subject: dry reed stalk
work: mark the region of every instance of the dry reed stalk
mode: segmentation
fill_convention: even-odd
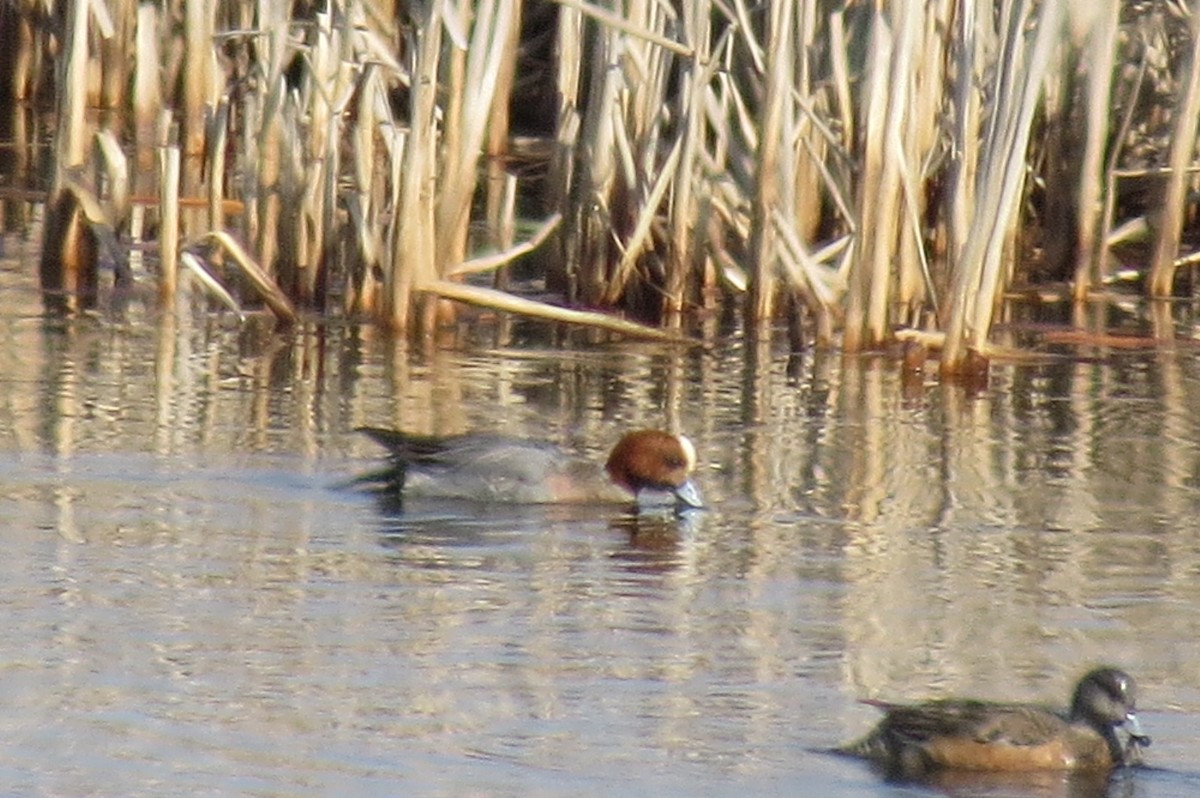
[[[1146,288],[1149,296],[1155,298],[1167,298],[1171,296],[1186,207],[1185,199],[1192,179],[1188,171],[1195,158],[1197,129],[1200,124],[1200,5],[1192,3],[1190,31],[1191,50],[1182,87],[1182,94],[1174,113],[1175,123],[1171,143],[1169,159],[1170,173],[1160,206],[1161,220],[1154,245]]]
[[[781,209],[774,209],[772,222],[777,228],[780,246],[779,258],[784,271],[808,307],[816,316],[822,327],[832,322],[827,311],[837,304],[845,290],[845,282],[836,272],[832,273],[825,267],[821,258],[814,256],[800,239],[798,232]],[[828,330],[826,329],[819,338],[823,341]]]
[[[863,123],[863,174],[859,190],[859,228],[862,236],[859,255],[851,276],[842,346],[848,352],[856,352],[882,343],[882,338],[872,337],[871,299],[878,261],[885,267],[894,241],[894,226],[891,237],[883,236],[877,227],[886,226],[896,209],[895,182],[891,196],[884,193],[892,167],[885,163],[888,146],[889,92],[892,88],[893,36],[880,11],[876,11],[873,18],[867,66],[868,84]],[[899,121],[899,110],[890,115]],[[886,270],[882,278],[886,285]]]
[[[237,146],[239,153],[239,162],[244,165],[240,172],[240,191],[243,201],[242,228],[248,241],[259,242],[261,238],[260,219],[262,208],[259,187],[262,174],[259,147],[262,117],[262,95],[255,91],[243,91],[237,108],[239,135]]]
[[[1105,226],[1103,220],[1107,203],[1105,187],[1112,184],[1106,169],[1105,149],[1109,132],[1109,117],[1112,107],[1113,80],[1118,44],[1120,4],[1116,3],[1102,4],[1076,3],[1072,5],[1073,17],[1084,23],[1089,41],[1085,51],[1087,55],[1087,116],[1084,147],[1078,179],[1077,237],[1074,249],[1077,257],[1072,297],[1077,301],[1085,300],[1091,288],[1101,285],[1104,275],[1102,270]],[[1115,143],[1112,150],[1117,151],[1120,147]]]
[[[591,47],[579,49],[591,55],[580,78],[589,82],[579,135],[572,147],[574,158],[570,169],[565,172],[572,181],[563,191],[567,213],[564,240],[566,265],[567,301],[597,305],[605,289],[604,277],[609,262],[608,243],[613,232],[609,201],[616,178],[616,137],[618,93],[621,81],[615,64],[622,40],[617,30],[602,29],[594,34]]]
[[[730,175],[733,170],[729,161],[737,148],[734,140],[737,133],[733,125],[743,107],[734,97],[736,93],[729,72],[738,42],[736,27],[730,25],[712,49],[708,66],[712,73],[701,98],[698,125],[702,125],[703,134],[697,148],[693,190],[698,193],[693,234],[696,238],[693,265],[700,268],[700,301],[709,308],[718,300],[719,276],[741,295],[748,286],[745,268],[730,255],[728,227],[739,225],[745,233],[735,237],[739,241],[747,240],[750,227],[748,215],[749,202]]]
[[[132,93],[135,139],[141,143],[151,140],[156,115],[162,106],[159,72],[161,68],[159,45],[159,16],[156,5],[150,2],[139,2],[136,11],[136,35]]]
[[[905,119],[901,151],[904,162],[900,171],[903,188],[904,211],[900,228],[895,302],[906,315],[905,323],[917,324],[920,307],[928,303],[936,313],[939,304],[931,273],[925,242],[925,221],[927,217],[929,192],[925,187],[936,178],[930,174],[930,162],[943,156],[942,137],[946,134],[942,111],[947,101],[945,67],[948,61],[956,3],[951,0],[940,0],[928,6],[924,20],[913,20],[921,29],[913,35],[919,37],[913,67],[913,101]]]
[[[100,107],[107,109],[117,109],[128,110],[127,94],[131,79],[135,41],[135,0],[106,0],[112,30],[110,34],[102,37],[100,48]]]
[[[30,176],[31,148],[24,146],[15,146],[11,154],[11,160],[8,167],[10,179],[13,186],[33,185]],[[18,229],[27,227],[32,211],[32,204],[26,202],[8,203],[0,203],[0,224],[6,229]],[[12,113],[10,132],[13,142],[24,142],[29,140],[29,114],[19,113]],[[45,199],[45,193],[40,191],[31,192],[39,201]]]
[[[339,100],[343,49],[341,45],[341,27],[334,27],[334,12],[342,16],[346,10],[341,3],[331,3],[327,8],[314,10],[308,45],[303,51],[305,72],[300,91],[295,93],[299,128],[295,151],[300,156],[294,163],[296,209],[294,221],[298,244],[289,294],[300,303],[313,308],[319,301],[317,294],[326,242],[330,176],[338,169],[339,113],[333,105]]]
[[[796,84],[793,88],[794,102],[790,154],[793,163],[791,187],[791,215],[797,236],[806,241],[813,241],[819,233],[823,209],[821,200],[824,182],[832,178],[822,162],[830,155],[831,141],[836,139],[820,116],[827,113],[827,100],[825,91],[817,87],[813,55],[819,48],[823,34],[818,24],[816,3],[805,3],[800,6]],[[807,305],[819,313],[826,312],[822,305],[806,298]],[[829,194],[836,198],[840,193],[837,186],[830,186]]]
[[[837,99],[836,108],[844,141],[851,142],[856,140],[854,105],[851,94],[849,74],[850,70],[847,61],[850,51],[846,41],[844,23],[844,10],[838,10],[829,15],[828,30],[833,90]]]
[[[748,242],[758,270],[753,279],[742,281],[741,270],[725,261],[719,228],[709,234],[708,245],[722,262],[725,277],[738,292],[749,288],[752,300],[758,290],[755,283],[763,273],[758,230],[765,232],[774,242],[765,249],[773,263],[768,279],[786,278],[789,285],[787,307],[794,345],[803,343],[800,313],[805,306],[815,317],[818,341],[827,342],[832,338],[835,306],[845,288],[844,282],[809,253],[809,243],[819,232],[823,210],[822,197],[829,197],[841,216],[841,223],[854,228],[855,222],[845,198],[853,167],[841,146],[842,139],[823,118],[828,94],[815,75],[814,62],[825,34],[818,28],[817,7],[812,2],[794,7],[784,38],[787,54],[772,45],[780,37],[769,22],[762,43],[747,35],[740,40],[754,65],[764,64],[763,84],[745,92],[739,82],[715,81],[720,88],[724,116],[710,124],[717,144],[713,149],[714,160],[731,160],[730,166],[710,166],[710,171],[739,173],[738,160],[753,152],[761,160],[764,144],[770,136],[778,140],[774,161],[779,176],[773,199],[764,202],[756,196],[763,189],[756,176],[746,181],[745,200],[735,188],[732,201],[721,196],[714,207],[719,218],[731,220],[731,232]],[[776,121],[763,123],[773,78],[783,99]],[[742,21],[748,13],[743,3],[733,6],[733,17]],[[745,204],[750,215],[744,226],[735,207]],[[755,116],[750,113],[751,91],[760,98]],[[784,54],[787,67],[779,72],[772,65]],[[840,15],[834,14],[830,26],[837,27]],[[737,138],[744,150],[738,153]],[[769,316],[756,321],[767,323]]]
[[[509,250],[514,246],[516,230],[516,207],[517,179],[515,175],[506,172],[502,195],[499,201],[499,209],[490,212],[500,217],[494,220],[489,220],[489,236],[492,246],[501,251]],[[496,270],[492,286],[499,289],[507,289],[509,273],[506,265]]]
[[[344,119],[354,100],[360,69],[355,62],[352,20],[358,15],[347,12],[342,15],[337,51],[340,55],[334,73],[336,77],[331,102],[331,112],[328,116],[321,189],[323,197],[319,227],[320,233],[314,240],[313,293],[317,293],[319,287],[325,289],[318,298],[323,309],[328,307],[328,292],[331,282],[329,275],[338,241],[344,238],[339,227],[338,205],[339,179],[342,173],[342,150],[346,136]],[[352,9],[357,9],[357,4],[353,4]]]
[[[8,51],[5,55],[13,60],[7,64],[11,67],[10,82],[13,100],[21,101],[31,97],[37,84],[35,61],[42,52],[35,39],[33,19],[38,4],[33,0],[23,0],[10,4],[7,9],[0,5],[0,20],[3,20],[6,12],[10,15],[6,21],[11,25],[7,43]],[[15,33],[11,32],[15,27]]]
[[[582,120],[580,106],[581,74],[584,58],[583,31],[583,15],[579,10],[563,5],[558,10],[558,22],[556,34],[556,47],[558,66],[555,73],[558,104],[554,147],[549,166],[546,203],[548,207],[566,207],[569,200],[570,188],[575,185],[574,167]],[[568,263],[565,269],[568,274],[575,274],[577,261],[572,258],[573,248],[562,246],[563,257]],[[568,299],[573,298],[575,290],[567,289]]]
[[[84,165],[86,132],[84,122],[88,70],[88,14],[89,0],[69,0],[66,7],[66,21],[63,51],[58,73],[58,113],[59,125],[57,133],[55,187],[61,186],[63,170]]]
[[[449,268],[446,272],[447,277],[458,277],[502,268],[517,258],[532,251],[542,244],[547,237],[557,229],[562,219],[562,214],[554,214],[543,222],[528,241],[515,245],[507,245],[503,251],[478,257]]]
[[[691,56],[681,60],[676,114],[682,123],[679,160],[671,190],[670,233],[664,265],[664,291],[665,318],[669,326],[677,328],[681,324],[684,307],[686,280],[699,263],[703,252],[697,221],[703,215],[699,204],[706,199],[696,189],[703,175],[700,151],[703,145],[704,127],[704,104],[715,67],[710,49],[712,8],[711,0],[700,0],[682,4],[682,31]]]
[[[976,190],[981,149],[982,83],[993,48],[989,14],[981,19],[976,13],[976,3],[966,2],[959,5],[957,17],[954,78],[952,98],[951,160],[948,179],[950,186],[946,194],[946,259],[951,264],[959,263],[974,219],[977,200]],[[935,289],[942,297],[949,292],[949,276],[944,269]],[[938,320],[944,328],[948,321],[944,315],[944,306],[939,306]]]
[[[265,58],[256,67],[259,79],[257,92],[246,92],[248,106],[245,123],[248,133],[254,137],[253,146],[246,150],[254,167],[255,182],[248,188],[247,197],[254,213],[252,226],[258,262],[273,273],[279,250],[282,179],[286,152],[283,132],[286,85],[284,71],[287,61],[289,33],[287,19],[276,5],[262,0],[258,6],[258,22],[265,28],[258,44],[265,49]]]
[[[220,96],[219,85],[220,76],[216,68],[213,44],[217,4],[206,0],[183,0],[184,14],[184,27],[185,65],[182,81],[183,103],[183,128],[185,132],[184,151],[190,156],[200,156],[203,152],[204,129],[202,124],[205,106]]]
[[[385,191],[388,183],[384,175],[377,180],[377,131],[397,131],[388,103],[379,65],[368,62],[364,67],[359,83],[356,111],[357,124],[352,127],[352,190],[344,196],[352,227],[356,233],[357,267],[351,271],[344,309],[350,312],[370,312],[378,317],[382,311],[377,272],[382,260],[385,245],[381,232],[387,228],[381,214],[387,198]],[[389,162],[396,165],[401,159],[397,153]]]
[[[208,230],[223,230],[225,222],[223,203],[225,195],[226,150],[230,107],[228,97],[224,97],[219,101],[207,127],[207,142],[205,159],[208,178]]]
[[[789,103],[795,55],[791,43],[793,5],[785,2],[771,4],[766,47],[765,95],[763,100],[759,127],[761,134],[756,165],[757,184],[753,200],[751,243],[750,249],[754,262],[750,296],[750,318],[762,330],[773,316],[776,302],[775,273],[777,266],[776,226],[771,219],[771,212],[788,183],[781,181],[780,167],[784,142],[780,140],[785,116],[785,105]]]
[[[337,199],[337,176],[339,172],[342,131],[341,119],[354,89],[351,41],[353,36],[349,8],[342,7],[333,12],[320,10],[314,14],[310,45],[305,52],[304,64],[307,68],[297,107],[302,110],[303,135],[296,145],[301,158],[293,164],[298,212],[294,218],[299,246],[294,262],[293,297],[308,304],[324,304],[324,297],[317,294],[328,283],[324,272],[328,265]]]
[[[437,81],[443,34],[443,20],[439,9],[435,6],[430,8],[416,31],[416,48],[410,97],[410,127],[403,151],[403,171],[398,186],[391,260],[385,272],[384,308],[385,322],[394,329],[405,330],[408,326],[414,287],[433,281],[437,272],[433,242],[437,151]]]
[[[468,25],[473,14],[470,0],[444,0],[442,7],[443,23],[450,42],[447,52],[442,53],[444,61],[441,71],[446,73],[443,113],[444,124],[441,128],[438,155],[441,163],[434,181],[442,189],[435,213],[437,228],[434,252],[439,261],[444,254],[451,263],[465,258],[469,209],[464,213],[461,203],[449,200],[447,193],[451,183],[458,183],[463,172],[464,108],[467,90],[465,73],[469,47],[463,27]],[[476,119],[483,109],[472,107],[469,111]],[[485,7],[484,14],[494,9],[489,2]]]
[[[160,300],[163,305],[168,305],[174,301],[177,285],[177,268],[179,252],[179,233],[180,151],[178,146],[170,145],[160,149],[160,269],[159,290]]]
[[[1003,276],[1005,250],[1017,213],[1026,174],[1025,155],[1041,83],[1047,71],[1053,47],[1062,28],[1063,8],[1057,3],[1043,4],[1035,11],[1028,0],[1017,0],[1015,6],[1006,5],[1003,16],[1007,23],[1005,43],[996,69],[992,133],[987,139],[981,162],[979,197],[976,218],[965,241],[960,261],[955,264],[955,282],[950,297],[949,321],[941,365],[943,374],[961,373],[974,366],[974,358],[982,357],[996,304],[997,293]],[[1026,45],[1026,30],[1031,24],[1036,26],[1031,44]]]
[[[602,298],[602,304],[614,304],[618,302],[634,273],[638,261],[653,245],[651,238],[652,227],[658,218],[659,210],[679,171],[679,161],[684,139],[679,139],[671,149],[660,169],[636,217],[633,229],[622,243],[622,250]]]
[[[945,3],[927,4],[923,10],[912,4],[900,4],[895,15],[896,38],[891,54],[884,146],[883,194],[875,211],[876,225],[863,227],[864,254],[871,252],[872,274],[864,340],[871,346],[883,345],[890,337],[889,309],[897,306],[915,317],[917,304],[923,300],[924,276],[927,272],[923,236],[925,209],[925,167],[941,133],[938,110],[942,101],[941,32],[949,21]]]
[[[1104,205],[1099,220],[1100,227],[1096,234],[1097,241],[1096,256],[1098,263],[1096,269],[1104,280],[1109,276],[1110,248],[1121,241],[1126,225],[1121,225],[1115,232],[1112,227],[1117,200],[1118,183],[1121,177],[1117,166],[1123,149],[1115,144],[1110,149],[1105,168],[1106,186],[1104,193]],[[1131,81],[1129,95],[1124,101],[1125,111],[1114,136],[1114,142],[1127,142],[1138,105],[1138,101],[1144,82],[1149,60],[1144,52],[1139,62],[1135,76]],[[1134,221],[1134,226],[1146,228],[1145,216]]]
[[[522,19],[522,4],[514,2],[511,12],[513,17],[507,33],[507,39],[501,44],[501,61],[498,65],[497,81],[491,101],[486,129],[485,151],[486,165],[485,215],[488,243],[499,250],[511,247],[513,240],[513,219],[516,183],[514,176],[507,169],[510,118],[509,109],[516,80],[515,70],[519,50]],[[498,282],[505,280],[505,272],[501,271],[496,273]]]
[[[305,161],[302,122],[304,112],[298,92],[285,91],[279,113],[278,149],[280,169],[274,195],[278,203],[278,214],[276,220],[276,240],[273,261],[262,260],[273,276],[293,294],[300,290],[300,265],[303,261],[307,246],[305,216],[303,204],[309,169]]]
[[[477,5],[475,18],[471,27],[471,39],[461,66],[463,83],[450,86],[450,94],[454,99],[447,115],[446,134],[437,213],[438,236],[437,255],[442,264],[459,262],[465,258],[471,206],[479,178],[479,159],[496,102],[507,105],[508,95],[500,90],[502,82],[511,86],[519,17],[514,4],[495,0],[481,0]],[[456,114],[460,123],[453,122]]]
[[[633,36],[681,56],[691,56],[690,48],[664,35],[659,31],[638,21],[651,12],[650,6],[644,2],[631,2],[623,17],[604,8],[578,0],[556,0],[563,7],[578,10],[598,21],[606,28]]]

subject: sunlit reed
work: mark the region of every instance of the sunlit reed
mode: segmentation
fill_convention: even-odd
[[[64,4],[64,24],[54,43],[19,3],[5,17],[23,51],[13,61],[12,94],[25,97],[38,82],[36,65],[56,58],[56,179],[89,159],[87,103],[101,101],[134,121],[107,126],[123,144],[145,143],[152,113],[173,109],[181,133],[163,144],[183,152],[180,203],[207,205],[207,216],[180,215],[180,250],[212,232],[230,235],[262,272],[248,288],[316,310],[368,315],[396,330],[432,333],[462,300],[561,320],[558,308],[472,290],[487,283],[520,293],[506,269],[539,244],[531,274],[573,306],[651,324],[622,331],[688,330],[692,311],[722,303],[737,306],[747,327],[765,333],[786,316],[793,339],[858,350],[888,348],[906,328],[940,351],[943,373],[986,370],[993,321],[1013,281],[1046,278],[1068,286],[1061,296],[1086,301],[1107,285],[1114,246],[1141,246],[1149,294],[1169,297],[1193,233],[1188,201],[1200,98],[1194,27],[1173,7],[1154,17],[1129,4],[955,1],[830,6],[817,0],[788,3],[628,0],[615,6],[580,0],[462,0],[394,6],[370,0],[342,0],[316,8],[264,2],[229,4],[184,0],[164,4],[78,1]],[[1136,178],[1164,188],[1141,205],[1122,199]],[[1154,102],[1167,124],[1135,109]],[[242,200],[240,218],[224,213],[228,199]],[[169,209],[160,207],[157,230],[167,232]],[[124,210],[107,222],[123,235]],[[213,255],[212,277],[229,278]]]

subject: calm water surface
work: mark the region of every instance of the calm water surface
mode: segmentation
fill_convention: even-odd
[[[736,340],[694,351],[562,339],[561,332],[479,317],[473,330],[415,351],[355,326],[307,328],[289,336],[189,308],[167,325],[143,302],[68,321],[44,318],[32,282],[28,243],[9,238],[0,254],[0,535],[0,795],[506,795],[1095,796],[1191,796],[1200,792],[1200,425],[1200,350],[1089,352],[1090,359],[996,368],[990,388],[975,397],[935,385],[905,386],[888,363],[815,356],[799,361]],[[857,699],[965,695],[1062,703],[1079,673],[1099,661],[1121,664],[1140,677],[1152,767],[1102,787],[1052,778],[890,786],[862,765],[815,751],[866,731],[876,716]],[[682,519],[599,510],[422,505],[397,515],[348,481],[379,464],[380,451],[351,430],[366,423],[434,433],[486,430],[550,439],[597,458],[625,426],[681,426],[697,442],[709,511]]]

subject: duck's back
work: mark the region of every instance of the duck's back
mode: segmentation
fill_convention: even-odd
[[[455,440],[441,455],[409,467],[404,491],[409,496],[498,502],[537,503],[553,501],[553,495],[549,487],[563,467],[562,454],[552,446],[508,439],[497,436],[471,436]]]
[[[1071,723],[1057,712],[1041,707],[1017,704],[999,704],[976,701],[946,700],[917,705],[887,705],[887,715],[869,735],[843,748],[843,752],[870,759],[898,775],[915,776],[942,769],[984,771],[1093,770],[1111,767],[1112,763],[1107,744],[1100,734],[1089,727]]]
[[[618,501],[629,498],[608,481],[598,466],[576,461],[552,444],[520,440],[494,435],[469,434],[442,438],[406,435],[387,430],[369,428],[362,430],[390,450],[395,471],[394,479],[407,497],[510,503],[532,503]]]

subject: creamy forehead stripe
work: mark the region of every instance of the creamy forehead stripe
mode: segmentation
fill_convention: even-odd
[[[677,438],[684,453],[686,464],[686,470],[690,472],[696,467],[696,452],[694,447],[690,440],[685,435],[678,435]]]

